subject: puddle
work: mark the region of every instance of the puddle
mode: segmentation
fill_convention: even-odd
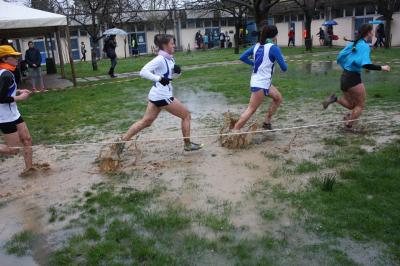
[[[329,71],[333,70],[337,70],[341,71],[342,69],[336,62],[328,61],[317,61],[313,62],[310,62],[302,64],[302,67],[306,73],[323,73],[327,74]]]

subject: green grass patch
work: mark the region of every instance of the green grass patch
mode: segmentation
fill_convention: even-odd
[[[35,235],[30,231],[26,230],[16,234],[9,240],[5,243],[5,249],[8,254],[13,254],[19,257],[27,255],[31,253],[33,246],[35,238]]]
[[[361,155],[358,162],[353,161],[351,166],[341,172],[341,176],[347,182],[338,182],[329,194],[314,186],[307,192],[296,194],[294,198],[298,206],[311,214],[305,223],[311,227],[319,225],[320,230],[337,236],[349,236],[358,240],[377,240],[387,244],[391,248],[390,253],[400,259],[400,234],[398,228],[398,221],[400,221],[400,212],[397,207],[400,199],[400,156],[400,141],[396,141],[379,151]]]

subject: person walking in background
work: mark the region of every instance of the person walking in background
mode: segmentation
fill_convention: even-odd
[[[320,46],[323,46],[324,45],[325,37],[325,33],[323,29],[322,28],[321,26],[319,30],[319,32],[315,35],[319,36],[319,40]]]
[[[116,35],[110,35],[106,40],[104,47],[104,50],[108,58],[110,58],[111,62],[111,66],[108,73],[109,74],[111,78],[114,78],[118,76],[114,75],[115,68],[117,64],[117,58],[115,50],[117,45],[116,42]]]
[[[197,49],[200,49],[201,47],[203,38],[200,30],[196,33],[195,38],[195,40],[197,44]]]
[[[226,42],[225,47],[228,48],[229,48],[230,38],[228,31],[227,30],[225,34],[226,38],[225,36]]]
[[[132,37],[131,46],[132,51],[132,55],[135,57],[139,55],[138,50],[138,45],[135,37]]]
[[[81,46],[80,49],[81,47],[81,52],[82,56],[81,61],[87,62],[86,61],[86,54],[87,50],[86,50],[84,42],[81,42]]]
[[[295,32],[293,28],[290,28],[290,30],[288,34],[289,39],[288,42],[288,48],[290,45],[291,42],[294,48],[295,44]]]
[[[205,34],[203,40],[204,38],[204,47],[202,48],[207,49],[209,48],[209,35],[207,34]]]
[[[219,36],[220,44],[220,48],[224,48],[225,46],[225,39],[226,37],[224,33],[222,31]]]
[[[42,58],[40,52],[36,47],[35,49],[33,42],[29,40],[28,44],[29,48],[26,52],[25,55],[25,60],[27,63],[29,68],[28,69],[29,74],[31,79],[32,91],[36,92],[37,88],[36,86],[38,82],[39,83],[39,87],[41,92],[45,92],[44,84],[42,75],[41,70],[41,66]]]
[[[333,44],[333,34],[334,36],[333,30],[333,26],[331,25],[330,24],[327,28],[327,33],[328,39],[327,37],[328,41],[328,46],[331,48]]]
[[[384,42],[385,35],[384,24],[379,24],[376,29],[376,34],[375,32],[376,39],[376,43],[375,41],[374,47],[377,48],[378,46],[381,47],[385,45],[385,40]]]

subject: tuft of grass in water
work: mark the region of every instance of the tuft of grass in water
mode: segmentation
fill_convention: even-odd
[[[27,255],[31,252],[35,238],[35,235],[30,231],[26,230],[21,232],[14,235],[11,239],[6,242],[5,246],[4,246],[7,253],[8,254],[13,254],[19,257]]]
[[[275,211],[271,210],[263,210],[261,213],[261,217],[266,220],[271,221],[275,219],[276,218],[276,214]]]
[[[227,231],[232,230],[234,229],[234,225],[230,222],[227,216],[218,216],[212,213],[197,213],[196,218],[201,224],[215,231]]]
[[[333,187],[336,182],[336,178],[337,179],[335,174],[326,174],[322,177],[316,176],[311,178],[310,180],[310,184],[311,184],[315,187],[321,189],[322,191],[329,192],[333,190]]]
[[[318,171],[320,168],[320,166],[314,162],[308,161],[304,160],[306,161],[304,161],[297,165],[295,169],[294,168],[294,173],[297,174],[301,174]]]
[[[251,162],[245,162],[244,165],[245,167],[251,170],[256,170],[260,168],[260,166]]]
[[[57,213],[57,209],[53,206],[49,208],[48,211],[50,214],[49,223],[52,223],[56,221],[58,216]]]

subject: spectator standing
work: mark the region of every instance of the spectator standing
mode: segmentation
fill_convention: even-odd
[[[86,61],[86,54],[87,50],[86,50],[84,42],[81,42],[81,46],[80,49],[81,47],[81,52],[82,56],[81,61],[87,62]]]
[[[295,32],[293,28],[290,28],[290,30],[288,34],[289,39],[288,42],[288,48],[290,45],[291,42],[294,48],[295,44]]]
[[[111,62],[111,66],[108,73],[112,79],[118,76],[114,75],[114,71],[117,64],[117,58],[115,50],[117,45],[116,42],[116,35],[110,35],[109,38],[106,39],[106,44],[105,42],[104,50],[108,58],[110,58]]]
[[[36,47],[35,49],[33,42],[29,40],[28,44],[29,48],[26,52],[25,55],[25,60],[28,65],[28,72],[30,76],[31,80],[32,90],[34,92],[38,91],[36,86],[38,82],[41,93],[45,91],[43,79],[42,75],[41,66],[42,58],[40,52]]]

